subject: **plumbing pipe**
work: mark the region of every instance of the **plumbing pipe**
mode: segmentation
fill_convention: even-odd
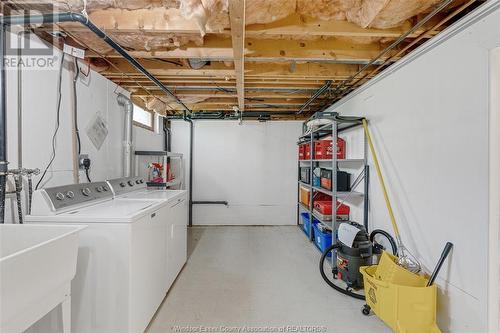
[[[228,201],[193,201],[193,205],[223,205],[228,206]]]
[[[126,96],[120,93],[117,98],[117,102],[123,109],[125,114],[124,121],[124,128],[123,167],[123,177],[132,177],[132,155],[133,147],[132,143],[133,137],[133,104],[130,99]]]
[[[164,140],[164,150],[168,152],[172,151],[171,150],[171,136],[170,121],[166,118],[164,116],[163,120],[163,124]]]
[[[187,115],[185,111],[183,113],[183,120],[190,123],[190,134],[189,157],[189,194],[188,192],[189,200],[189,205],[188,216],[189,226],[192,226],[192,218],[193,194],[192,196],[193,188],[193,156],[194,134],[194,128],[192,119],[190,119]]]
[[[23,75],[22,70],[22,66],[18,65],[17,68],[17,122],[18,128],[17,132],[18,146],[18,169],[22,169],[23,165],[23,100],[22,89],[23,85],[22,81]],[[19,62],[22,58],[22,40],[25,34],[30,32],[26,30],[22,30],[17,33],[18,59]]]
[[[4,224],[5,218],[5,203],[6,181],[8,171],[7,152],[7,148],[6,103],[5,66],[6,42],[6,33],[4,24],[0,24],[0,223]]]

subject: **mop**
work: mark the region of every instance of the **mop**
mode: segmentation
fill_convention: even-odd
[[[380,184],[382,188],[386,204],[391,221],[395,236],[398,249],[398,264],[408,270],[414,273],[420,272],[421,266],[419,262],[416,258],[403,244],[390,201],[383,177],[381,171],[379,163],[368,127],[367,121],[363,117],[362,122],[363,126],[368,142],[371,153],[372,154],[378,177]]]

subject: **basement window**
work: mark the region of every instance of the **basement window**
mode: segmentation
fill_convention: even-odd
[[[133,115],[133,119],[134,125],[138,126],[151,131],[154,131],[154,113],[151,111],[146,110],[139,106],[135,104],[134,103]]]

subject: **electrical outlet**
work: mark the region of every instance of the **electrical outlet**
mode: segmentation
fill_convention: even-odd
[[[85,169],[84,165],[84,161],[85,159],[89,159],[89,158],[88,154],[80,154],[79,157],[79,168],[80,170],[84,170]]]

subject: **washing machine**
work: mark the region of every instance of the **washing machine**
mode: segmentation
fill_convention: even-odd
[[[115,200],[129,202],[141,202],[154,200],[160,202],[164,207],[166,212],[165,216],[167,227],[167,277],[166,284],[169,289],[187,261],[187,238],[188,206],[187,191],[183,190],[176,190],[153,188],[155,189],[147,189],[145,180],[141,177],[125,177],[106,181],[113,192]]]
[[[72,333],[143,333],[167,293],[167,250],[168,236],[166,211],[163,204],[157,200],[127,201],[114,199],[112,190],[106,182],[97,182],[56,187],[35,191],[33,198],[32,213],[26,217],[26,223],[69,224],[87,225],[86,229],[81,232],[76,276],[72,283],[71,295],[72,301]],[[53,332],[59,331],[54,327]]]

